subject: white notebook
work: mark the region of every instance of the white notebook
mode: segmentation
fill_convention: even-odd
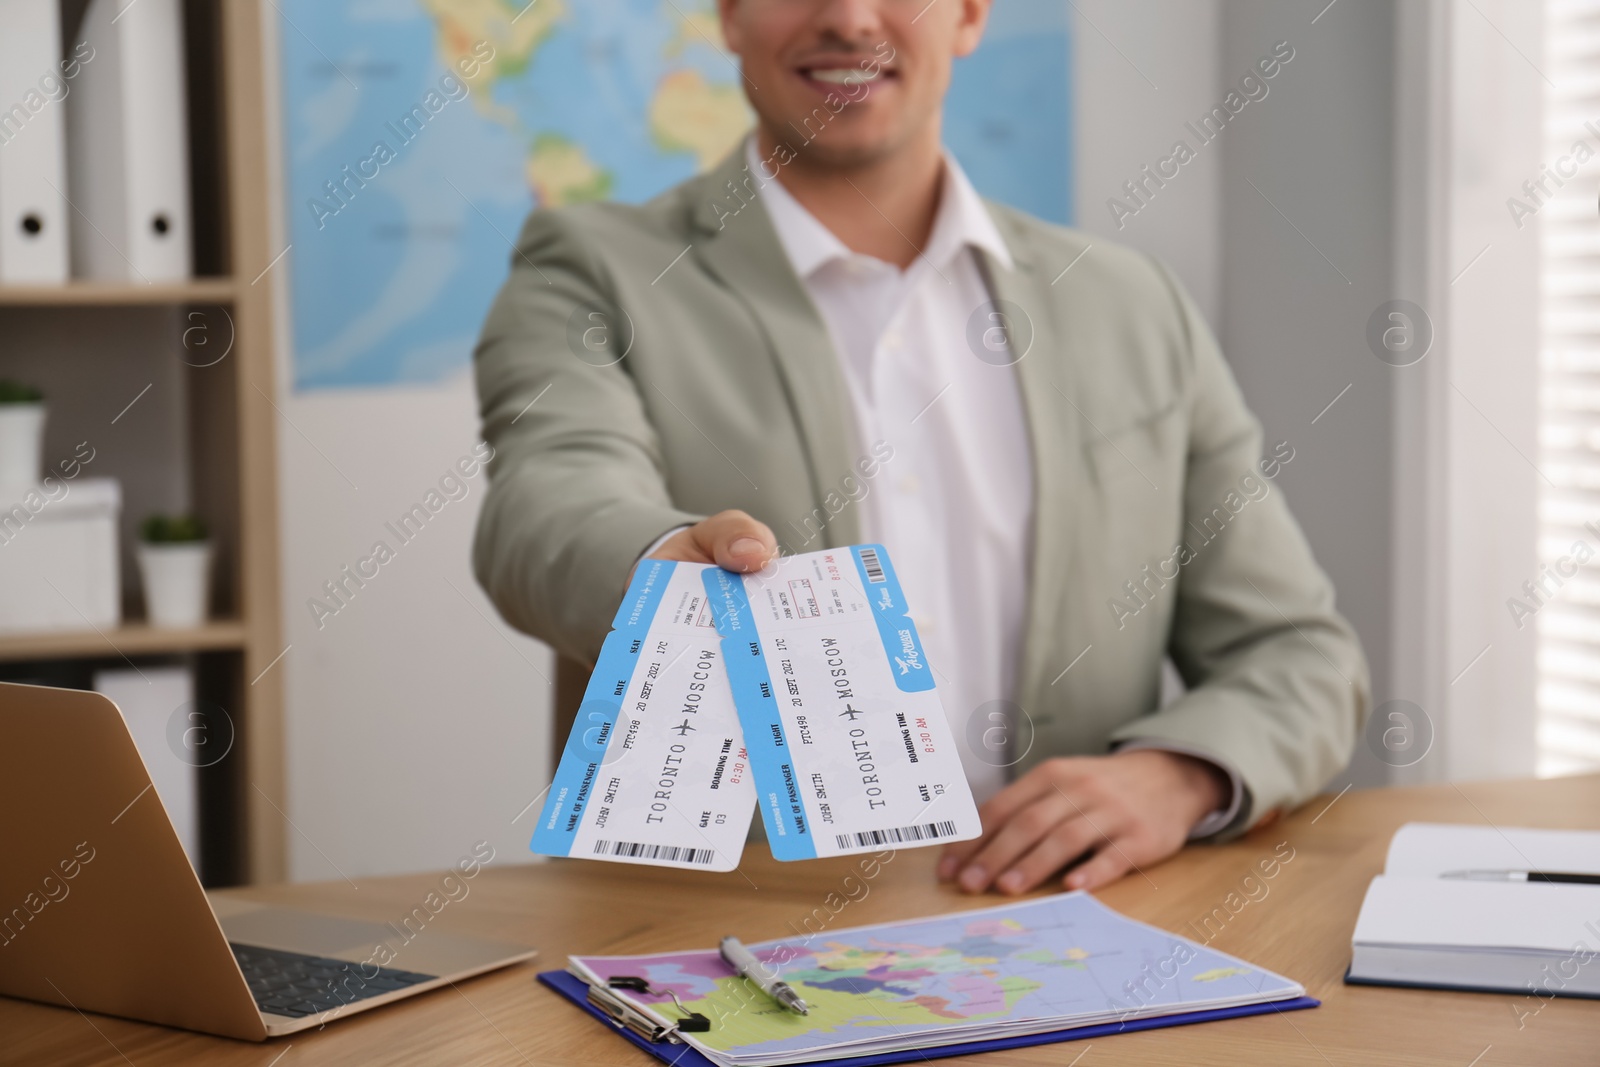
[[[1412,985],[1600,998],[1600,885],[1544,882],[1525,878],[1527,872],[1600,875],[1600,832],[1413,823],[1401,827],[1391,842],[1384,873],[1372,880],[1353,934],[1352,961],[1346,980],[1356,983]]]

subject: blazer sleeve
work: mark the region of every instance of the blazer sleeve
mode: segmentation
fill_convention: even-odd
[[[582,344],[585,329],[611,330],[612,353],[632,340],[632,328],[616,310],[604,269],[586,247],[579,224],[557,211],[533,213],[518,238],[509,276],[489,312],[473,357],[483,436],[494,452],[488,468],[489,486],[475,532],[472,561],[477,579],[508,623],[582,662],[593,663],[637,559],[664,531],[702,518],[673,507],[666,487],[660,443],[647,414],[627,359],[598,358]]]
[[[1274,455],[1263,460],[1261,425],[1249,411],[1217,344],[1194,305],[1169,273],[1162,269],[1186,332],[1191,360],[1190,425],[1184,494],[1185,539],[1193,554],[1181,568],[1167,650],[1189,691],[1163,709],[1126,724],[1113,735],[1115,741],[1149,739],[1197,750],[1238,771],[1247,790],[1246,803],[1219,837],[1235,836],[1259,820],[1307,800],[1348,762],[1371,706],[1368,668],[1353,627],[1334,609],[1334,593],[1272,478]]]

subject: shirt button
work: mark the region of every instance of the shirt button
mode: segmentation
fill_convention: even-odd
[[[884,347],[891,351],[899,351],[903,343],[903,338],[899,331],[891,331],[884,335],[883,342]]]
[[[902,494],[909,496],[916,495],[920,490],[920,481],[913,475],[907,475],[901,478],[899,485],[899,489]]]

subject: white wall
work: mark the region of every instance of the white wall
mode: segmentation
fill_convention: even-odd
[[[1222,310],[1220,186],[1222,167],[1220,144],[1204,151],[1141,210],[1118,226],[1106,202],[1122,195],[1123,184],[1140,176],[1140,169],[1169,154],[1176,139],[1189,138],[1183,126],[1217,104],[1220,16],[1217,0],[1077,0],[1075,21],[1076,227],[1157,255],[1174,269],[1214,327]]]
[[[532,861],[526,846],[537,811],[523,812],[548,781],[548,727],[554,665],[547,648],[502,624],[470,572],[469,547],[486,480],[482,473],[468,480],[469,496],[446,505],[408,545],[384,527],[421,499],[477,440],[476,404],[467,372],[438,387],[327,391],[297,394],[290,390],[285,276],[279,278],[279,447],[284,615],[289,651],[276,669],[285,671],[288,798],[274,798],[289,817],[289,877],[298,882],[448,867],[479,838],[494,844],[498,864]],[[307,602],[382,539],[397,555],[320,627]],[[273,165],[273,212],[282,231],[281,165]],[[275,57],[278,18],[271,7],[264,9],[264,32]],[[277,269],[293,270],[292,252]],[[266,65],[270,78],[279,70],[275,58]]]
[[[1282,40],[1296,52],[1262,102],[1252,103],[1228,131],[1223,200],[1225,298],[1221,334],[1235,373],[1270,442],[1288,441],[1296,455],[1277,481],[1336,591],[1337,605],[1360,634],[1371,669],[1374,698],[1380,704],[1396,696],[1391,679],[1392,506],[1393,454],[1391,412],[1395,387],[1417,368],[1396,368],[1380,361],[1368,347],[1365,330],[1374,310],[1389,300],[1421,297],[1395,289],[1392,252],[1398,220],[1393,216],[1394,4],[1388,0],[1346,0],[1328,8],[1266,0],[1231,0],[1223,22],[1223,76],[1231,83]],[[1390,768],[1362,743],[1353,762],[1357,784],[1382,784]]]
[[[279,668],[286,670],[291,878],[317,879],[448,866],[478,838],[490,840],[504,863],[530,859],[526,847],[536,810],[511,823],[547,782],[547,736],[553,664],[547,649],[503,624],[469,572],[469,547],[485,477],[469,479],[470,495],[447,505],[405,546],[385,526],[421,499],[476,441],[475,404],[466,375],[441,388],[286,395],[279,401],[291,426],[280,427],[283,492],[285,618],[290,651]],[[306,602],[382,538],[398,554],[319,627]]]
[[[1171,154],[1175,140],[1195,141],[1183,127],[1217,103],[1221,16],[1219,0],[1077,0],[1074,23],[1075,189],[1075,228],[1154,254],[1174,270],[1214,329],[1220,325],[1223,302],[1221,211],[1222,145],[1209,146],[1130,218],[1111,209],[1113,198],[1128,204],[1124,183],[1144,178],[1140,170]],[[1164,669],[1161,702],[1167,704],[1183,692],[1182,681],[1169,660]]]
[[[1536,542],[1541,478],[1538,431],[1539,282],[1538,225],[1516,226],[1506,201],[1542,171],[1544,147],[1544,6],[1517,0],[1426,0],[1405,6],[1400,28],[1407,55],[1433,59],[1397,66],[1403,127],[1397,142],[1399,192],[1408,210],[1396,267],[1425,302],[1437,329],[1436,352],[1404,378],[1395,409],[1396,513],[1396,678],[1404,694],[1422,705],[1437,729],[1437,756],[1400,775],[1403,782],[1529,775],[1535,771],[1537,626],[1517,630],[1505,603],[1539,572]],[[1570,206],[1545,209],[1593,211],[1592,186],[1572,183]]]

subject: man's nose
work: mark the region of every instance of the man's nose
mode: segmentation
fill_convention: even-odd
[[[884,21],[882,9],[887,5],[905,0],[823,0],[815,17],[814,24],[817,29],[851,44],[869,43],[881,39]]]

